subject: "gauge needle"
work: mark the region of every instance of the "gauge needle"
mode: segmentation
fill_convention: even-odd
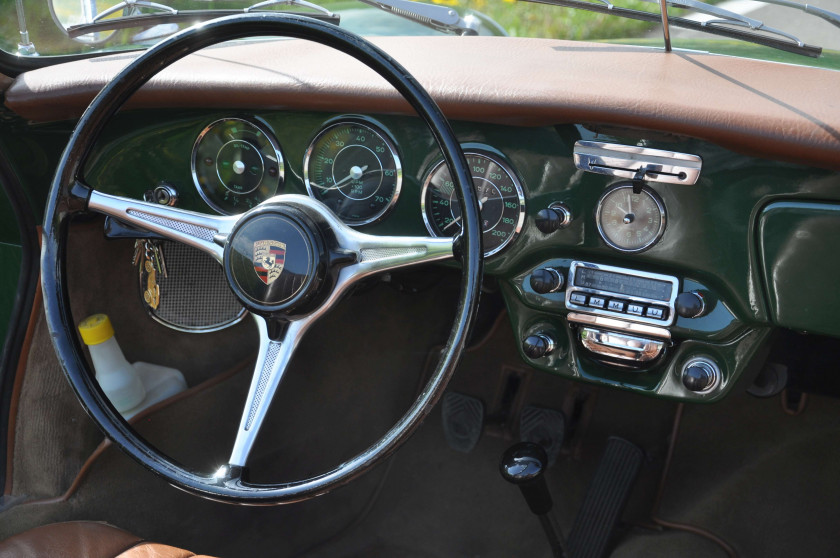
[[[481,210],[483,208],[483,204],[488,200],[489,196],[485,196],[478,200],[479,209]]]
[[[324,190],[328,190],[337,189],[341,187],[341,185],[350,180],[355,179],[360,179],[368,168],[368,165],[362,166],[364,167],[353,166],[350,170],[349,174],[344,178],[339,181],[330,187],[326,187],[315,184],[315,186]]]
[[[459,222],[461,218],[461,216],[458,216],[458,217],[454,219],[449,223],[445,226],[443,228],[444,231],[453,225]]]
[[[627,194],[628,208],[628,212],[626,213],[631,214],[632,212],[632,205],[631,194],[629,193]]]

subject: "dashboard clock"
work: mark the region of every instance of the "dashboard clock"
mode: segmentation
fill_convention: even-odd
[[[632,182],[623,182],[610,187],[600,198],[596,211],[596,220],[599,233],[608,245],[620,251],[631,253],[644,251],[658,242],[664,231],[666,223],[666,213],[664,204],[660,197],[649,186],[643,186],[639,193],[634,193]]]

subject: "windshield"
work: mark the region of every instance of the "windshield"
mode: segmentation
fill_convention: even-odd
[[[264,2],[221,1],[77,0],[20,0],[3,2],[0,11],[0,49],[22,56],[54,56],[145,48],[180,29],[203,20],[249,9],[297,12],[325,19],[364,36],[395,35],[485,34],[612,42],[662,48],[664,44],[660,5],[657,0],[527,0],[436,0],[426,3],[412,3],[407,0],[324,0],[311,4],[303,0]],[[824,15],[840,11],[840,0],[818,0],[817,6],[778,0],[710,0],[705,3],[692,0],[669,0],[667,13],[671,46],[675,49],[689,49],[790,63],[840,69],[840,16]],[[446,18],[453,8],[458,13],[445,25],[438,17]]]

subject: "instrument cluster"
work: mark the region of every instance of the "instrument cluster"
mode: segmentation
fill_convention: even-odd
[[[389,131],[371,119],[348,116],[329,121],[317,132],[305,151],[302,170],[303,180],[308,195],[324,203],[349,226],[361,226],[381,221],[394,209],[403,188],[403,167],[398,146]],[[271,197],[285,191],[284,157],[282,149],[267,123],[255,118],[227,118],[210,123],[199,135],[193,148],[191,165],[194,184],[202,197],[214,210],[224,214],[242,213]],[[525,197],[521,181],[513,167],[490,147],[465,151],[480,206],[485,256],[495,255],[511,244],[522,228],[525,217]],[[416,170],[421,186],[418,209],[429,233],[435,237],[456,236],[461,230],[461,211],[447,164],[439,157],[425,168]]]

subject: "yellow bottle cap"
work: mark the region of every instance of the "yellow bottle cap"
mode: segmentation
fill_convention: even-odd
[[[87,345],[96,345],[106,341],[114,336],[114,330],[109,318],[106,314],[94,314],[84,319],[78,326],[83,342]]]

